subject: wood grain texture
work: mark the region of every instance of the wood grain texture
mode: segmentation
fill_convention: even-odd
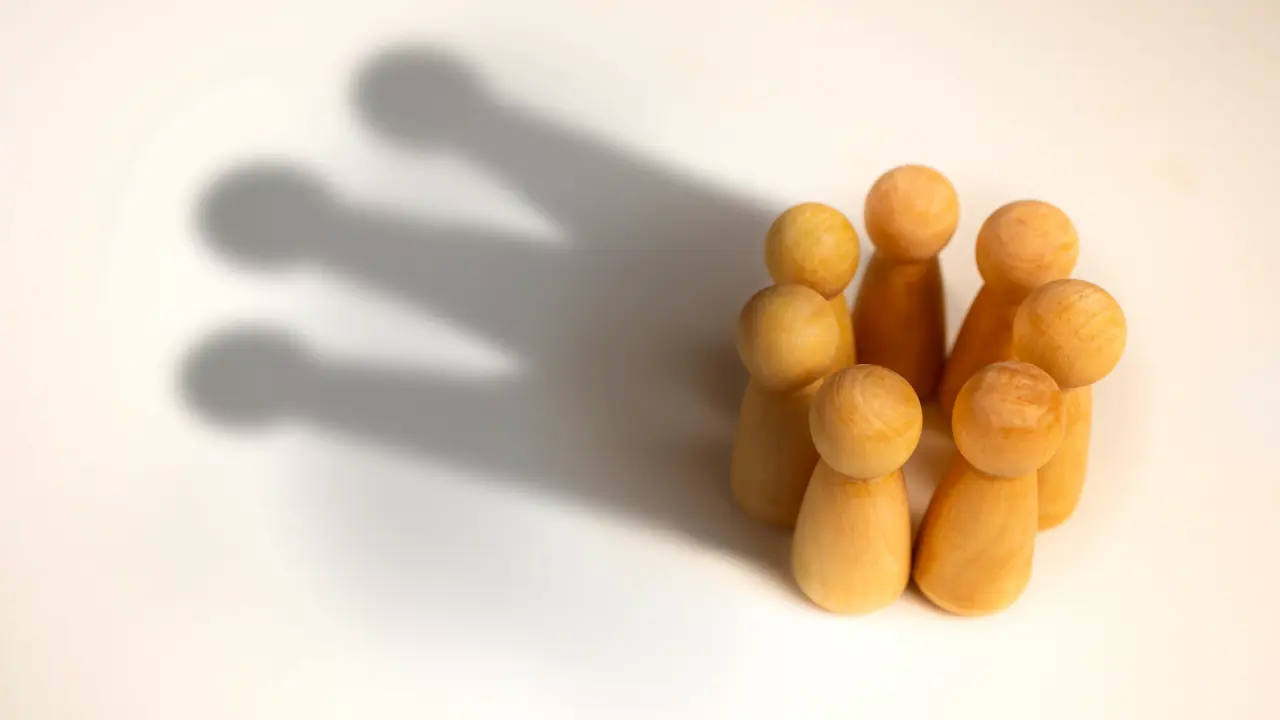
[[[870,259],[856,299],[853,314],[853,332],[858,342],[858,362],[886,367],[908,380],[922,402],[935,396],[945,362],[946,336],[943,284],[939,261],[936,257],[917,262],[900,262],[877,250]]]
[[[1078,259],[1078,236],[1073,223],[1062,210],[1051,204],[1036,200],[1019,200],[1001,206],[984,220],[975,243],[975,260],[984,283],[965,317],[943,374],[940,400],[946,417],[951,417],[956,395],[971,376],[990,363],[1013,359],[1012,330],[1018,307],[1033,290],[1044,284],[1070,275]]]
[[[977,372],[965,385],[957,397],[952,420],[953,436],[957,450],[979,471],[1001,477],[1014,477],[1033,472],[1051,459],[1060,447],[1065,431],[1065,411],[1061,391],[1051,377],[1041,368],[1019,361],[1005,361],[991,364]]]
[[[829,301],[839,326],[839,347],[829,371],[833,372],[855,364],[854,342],[846,292],[860,264],[861,252],[859,239],[853,226],[846,216],[834,208],[821,203],[807,202],[789,207],[774,220],[766,234],[764,249],[765,266],[776,284],[799,284],[813,289]]]
[[[1052,377],[1042,369],[1020,361],[1006,361],[985,366],[965,383],[957,397],[952,422],[958,452],[931,500],[918,533],[913,576],[922,593],[941,608],[961,615],[980,615],[1001,611],[1017,600],[1030,578],[1038,520],[1037,470],[1056,454],[1064,435],[1065,415],[1062,393]]]
[[[907,164],[890,169],[877,178],[868,192],[864,202],[864,219],[869,237],[878,251],[904,262],[923,261],[937,256],[952,239],[959,220],[960,206],[956,189],[947,177],[934,168],[917,164]]]
[[[1030,580],[1037,527],[1037,481],[1035,472],[1013,478],[999,478],[979,472],[957,452],[928,507],[918,533],[912,577],[919,590],[933,603],[953,614],[974,616],[995,613],[1012,605],[1020,596]]]
[[[730,466],[730,483],[734,499],[747,515],[761,522],[782,527],[793,527],[810,477],[819,459],[808,425],[811,402],[822,381],[797,391],[770,391],[752,377],[745,391],[736,428]]]
[[[840,330],[827,299],[806,285],[782,284],[764,288],[749,298],[739,315],[736,337],[736,347],[741,361],[754,378],[773,391],[795,390],[806,386],[827,375],[838,352]]]
[[[1092,385],[1063,391],[1066,431],[1063,441],[1056,454],[1038,471],[1039,529],[1044,530],[1056,527],[1072,515],[1080,502],[1087,472],[1092,413]]]
[[[792,545],[791,562],[793,575],[799,587],[816,605],[836,613],[861,614],[876,611],[894,602],[907,587],[911,570],[911,527],[904,475],[900,469],[878,478],[862,480],[843,475],[820,459],[808,486],[796,525]]]
[[[1092,419],[1092,385],[1106,377],[1122,359],[1127,340],[1127,320],[1116,299],[1101,287],[1081,279],[1060,279],[1045,284],[1030,293],[1018,309],[1014,322],[1013,347],[1019,359],[1036,365],[1052,376],[1064,390],[1064,401],[1067,405],[1066,437],[1058,452],[1040,471],[1040,528],[1048,529],[1064,523],[1078,506],[1086,479]]]
[[[839,328],[828,299],[806,285],[784,284],[761,289],[748,300],[740,314],[736,342],[740,358],[751,374],[740,409],[730,463],[730,483],[734,497],[748,515],[765,523],[793,527],[808,480],[819,458],[809,430],[809,410],[813,398],[832,365],[839,342]]]
[[[860,261],[861,247],[856,231],[846,216],[834,208],[821,203],[805,202],[788,208],[775,219],[766,233],[764,252],[765,265],[774,282],[780,284],[800,284],[808,286],[828,299],[843,293],[855,275]]]
[[[902,377],[881,366],[861,364],[827,376],[813,401],[810,413],[809,428],[819,453],[825,461],[840,473],[859,478],[879,477],[903,466],[917,447],[923,428],[923,413],[919,401],[911,387]]]

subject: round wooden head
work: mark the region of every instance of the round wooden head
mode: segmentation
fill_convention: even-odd
[[[1065,411],[1059,387],[1046,372],[1025,362],[1007,361],[986,366],[967,381],[956,399],[952,421],[955,441],[958,449],[968,462],[981,472],[1002,477],[1020,477],[1035,471],[1049,461],[1057,451],[1065,432]]]
[[[1019,307],[1014,320],[1013,341],[1015,357],[1044,369],[1063,389],[1082,387],[1096,383],[1112,371],[1122,356],[1127,340],[1127,321],[1117,301],[1103,289],[1091,283],[1076,279],[1064,279],[1049,283],[1032,292]]]
[[[750,298],[740,313],[736,342],[738,353],[751,375],[768,389],[782,391],[799,389],[817,381],[830,369],[840,342],[840,330],[829,302],[816,291],[806,286],[796,284],[773,285],[759,291]]]
[[[905,165],[890,170],[879,177],[867,194],[864,209],[864,219],[869,237],[878,250],[891,257],[911,261],[925,260],[934,257],[948,244],[956,229],[959,218],[959,201],[955,188],[947,178],[934,169],[920,165]]]
[[[1069,276],[1075,266],[1078,255],[1078,237],[1073,223],[1060,209],[1048,203],[1034,200],[1020,200],[1000,207],[986,219],[980,229],[976,243],[977,265],[985,283],[993,288],[1016,294],[1025,294],[1047,282]]]
[[[864,364],[843,369],[829,376],[818,391],[810,408],[810,429],[818,453],[832,468],[847,476],[866,479],[880,477],[902,467],[914,451],[921,436],[923,422],[921,404],[910,384],[895,372],[879,366]]]
[[[860,247],[855,228],[844,214],[826,205],[818,203],[804,203],[789,208],[777,217],[768,230],[765,245],[765,260],[769,273],[775,282],[806,285],[829,299],[842,293],[855,276],[860,260]]]

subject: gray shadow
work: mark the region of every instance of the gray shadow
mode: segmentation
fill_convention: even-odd
[[[548,247],[479,226],[405,218],[340,197],[314,170],[293,164],[247,163],[216,180],[197,211],[204,236],[225,257],[265,272],[301,263],[411,303],[455,322],[518,355],[528,372],[503,380],[469,379],[422,371],[355,364],[306,349],[285,328],[231,327],[193,348],[182,371],[183,394],[192,408],[211,421],[244,429],[271,422],[301,423],[484,471],[490,476],[683,534],[694,541],[756,559],[778,557],[786,536],[753,525],[735,511],[727,487],[731,433],[746,376],[733,350],[732,330],[743,301],[768,281],[763,266],[763,237],[776,211],[501,101],[489,93],[461,61],[422,48],[387,51],[358,72],[352,98],[362,119],[380,140],[413,153],[444,151],[485,167],[564,230],[567,247]]]

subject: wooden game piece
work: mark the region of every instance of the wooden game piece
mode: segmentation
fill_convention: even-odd
[[[859,362],[887,367],[906,379],[922,401],[935,395],[945,359],[946,336],[942,273],[937,256],[952,238],[959,219],[959,201],[951,181],[934,169],[918,165],[905,165],[886,172],[875,182],[866,197],[864,219],[870,239],[876,248],[861,284],[853,310],[853,328],[859,344]]]
[[[774,282],[806,285],[827,298],[836,317],[841,333],[840,346],[831,371],[854,365],[856,356],[856,348],[846,291],[859,266],[861,250],[856,230],[846,216],[837,210],[821,203],[810,202],[796,205],[782,212],[771,225],[766,236],[765,249],[766,266]]]
[[[1030,578],[1037,526],[1037,471],[1057,450],[1064,436],[1064,409],[1061,391],[1047,372],[1027,363],[1008,361],[988,365],[970,378],[958,393],[952,421],[958,451],[932,498],[920,526],[915,551],[913,579],[923,594],[942,609],[961,615],[984,615],[1005,609],[1019,598]]]
[[[840,339],[839,327],[826,299],[814,289],[794,283],[767,287],[751,297],[740,314],[737,333],[738,353],[751,376],[744,394],[734,438],[730,471],[731,488],[737,502],[748,515],[762,522],[792,528],[818,455],[808,428],[810,403],[836,355]]]
[[[820,458],[807,487],[796,524],[791,553],[792,573],[801,590],[818,606],[837,613],[861,614],[877,610],[897,600],[909,582],[911,561],[911,522],[902,467],[916,447],[921,434],[923,418],[920,403],[908,381],[883,367],[861,364],[837,372],[826,379],[815,396],[810,412],[810,429]]]
[[[1000,207],[986,219],[980,229],[976,243],[976,260],[984,285],[975,298],[964,320],[944,369],[939,394],[945,417],[951,418],[956,397],[964,383],[977,371],[991,363],[1013,359],[1012,338],[1013,319],[1020,303],[1032,290],[1046,282],[1069,276],[1075,266],[1078,254],[1078,238],[1074,225],[1060,209],[1048,203],[1032,200],[1019,200]]]
[[[1047,283],[1030,294],[1017,311],[1012,331],[1014,351],[1019,359],[1040,367],[1052,377],[1062,389],[1066,413],[1066,435],[1057,453],[1038,472],[1039,528],[1043,530],[1059,525],[1073,513],[1079,502],[1085,481],[1091,429],[1092,405],[1092,385],[1108,375],[1119,362],[1127,341],[1127,321],[1116,300],[1102,288],[1083,280],[1064,279]]]

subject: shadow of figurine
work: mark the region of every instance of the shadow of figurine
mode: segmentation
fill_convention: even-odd
[[[763,237],[776,211],[504,102],[489,93],[460,61],[429,50],[410,48],[383,53],[358,74],[353,97],[360,115],[381,139],[411,152],[446,150],[490,170],[563,229],[566,244],[549,248],[482,227],[406,218],[345,199],[311,169],[288,164],[250,164],[231,171],[209,188],[198,209],[204,236],[224,255],[264,271],[303,264],[403,299],[448,318],[520,356],[525,372],[514,377],[477,379],[356,363],[318,354],[280,328],[232,327],[194,349],[184,369],[185,397],[199,413],[225,424],[243,425],[288,419],[487,471],[489,475],[681,533],[700,543],[778,565],[785,550],[785,535],[752,524],[734,507],[728,489],[729,444],[746,376],[732,345],[738,311],[751,293],[770,282],[763,266]]]

